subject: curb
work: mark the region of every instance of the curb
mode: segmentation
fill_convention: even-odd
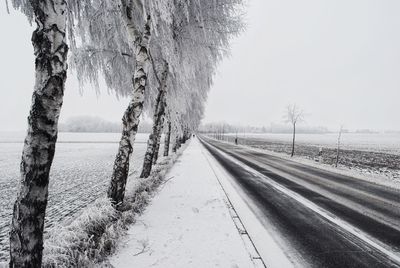
[[[214,174],[223,192],[225,199],[226,204],[228,208],[231,218],[238,232],[253,263],[256,268],[262,267],[265,268],[267,267],[264,261],[260,255],[253,241],[247,231],[243,223],[235,209],[231,201],[218,176],[206,155],[202,149],[202,153]]]

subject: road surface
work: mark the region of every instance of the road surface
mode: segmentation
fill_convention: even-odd
[[[269,228],[273,230],[275,237],[296,266],[317,267],[400,267],[400,191],[358,179],[334,173],[284,159],[258,151],[202,137],[201,141],[213,156],[230,174],[247,200],[257,207],[260,220]]]

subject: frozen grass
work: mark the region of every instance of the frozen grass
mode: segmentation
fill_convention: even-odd
[[[118,239],[126,233],[128,226],[134,223],[136,215],[141,214],[158,188],[163,182],[166,173],[175,162],[186,146],[184,145],[176,154],[166,157],[160,159],[158,163],[154,166],[151,174],[148,178],[144,179],[139,178],[139,174],[135,174],[129,178],[125,200],[118,211],[114,209],[109,200],[105,198],[100,198],[86,208],[74,221],[67,225],[55,226],[48,231],[45,239],[43,267],[98,267],[110,254],[114,253]],[[107,266],[105,263],[101,266]]]
[[[89,139],[84,138],[84,143],[63,143],[57,144],[57,148],[50,175],[49,194],[45,222],[45,230],[49,229],[55,225],[75,218],[89,205],[99,198],[103,197],[107,189],[112,172],[113,164],[118,147],[118,143],[88,143]],[[19,167],[22,148],[22,144],[18,143],[0,143],[0,254],[0,261],[5,261],[9,255],[9,231],[12,214],[12,209],[18,190]],[[135,143],[131,164],[131,170],[140,170],[142,165],[146,147],[144,143]]]

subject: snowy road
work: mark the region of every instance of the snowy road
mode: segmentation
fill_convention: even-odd
[[[85,134],[67,135],[62,135],[58,144],[50,176],[49,195],[49,201],[46,213],[46,228],[58,223],[72,219],[84,208],[99,197],[105,194],[112,170],[113,162],[117,151],[119,134],[112,135],[98,134]],[[19,173],[19,166],[22,148],[22,143],[16,142],[0,142],[0,261],[8,257],[8,234],[12,211],[12,206],[15,200],[17,192]],[[147,134],[138,134],[138,138],[134,148],[133,158],[131,166],[131,172],[141,168],[146,147]]]
[[[204,145],[218,161],[234,178],[233,182],[243,198],[254,210],[265,227],[274,230],[274,237],[297,266],[318,267],[400,267],[400,194],[398,190],[382,186],[358,179],[348,177],[290,161],[256,151],[213,140],[203,139]]]

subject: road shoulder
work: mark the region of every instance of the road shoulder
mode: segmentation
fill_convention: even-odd
[[[258,215],[262,214],[257,206],[249,199],[247,195],[235,181],[220,163],[211,155],[207,149],[203,146],[202,150],[204,155],[207,159],[227,197],[234,210],[239,217],[251,242],[262,260],[265,266],[270,268],[277,267],[286,267],[284,268],[294,267],[293,262],[296,260],[291,260],[281,247],[279,242],[274,239],[270,230],[259,219]]]

